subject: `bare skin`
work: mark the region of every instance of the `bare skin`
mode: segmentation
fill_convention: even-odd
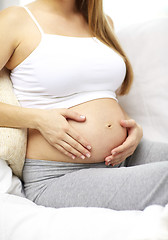
[[[0,126],[21,127],[30,128],[29,133],[27,155],[30,158],[60,161],[87,162],[103,161],[105,160],[107,164],[118,163],[134,151],[142,136],[142,130],[140,126],[131,120],[122,122],[122,119],[128,118],[123,110],[111,99],[99,99],[87,105],[87,112],[85,103],[69,109],[55,109],[50,111],[42,110],[27,109],[8,106],[0,104],[1,113],[3,113],[3,117],[0,121]],[[2,19],[0,25],[0,29],[5,32],[10,28],[11,29],[8,41],[4,49],[2,49],[0,64],[0,69],[4,66],[11,70],[20,64],[38,45],[41,39],[41,35],[37,28],[25,11],[19,7],[12,7],[1,12],[0,19]],[[39,0],[28,5],[29,8],[40,24],[45,33],[51,34],[80,37],[91,37],[88,27],[82,16],[76,10],[74,0],[66,0],[62,1],[52,0]],[[90,131],[87,116],[98,105],[107,112],[111,108],[118,112],[118,119],[115,119],[109,114],[106,119],[102,119],[101,114],[97,113],[97,119],[95,129],[101,129],[101,134],[107,133],[104,128],[109,122],[116,126],[115,131],[108,131],[108,135],[104,135],[105,146],[101,147],[105,150],[101,158],[97,159],[98,153],[96,149],[99,143],[89,136]],[[113,143],[118,131],[122,132],[121,137],[114,145]],[[130,135],[126,140],[126,128],[131,129]],[[7,117],[9,113],[15,116],[9,121]],[[81,131],[81,124],[85,124],[85,132]],[[6,42],[5,35],[3,40],[1,36],[0,43]],[[110,137],[111,142],[108,146],[106,140]],[[87,118],[81,119],[79,115],[85,115]],[[53,129],[53,121],[58,127]],[[91,151],[88,146],[92,147]],[[19,14],[19,20],[17,17]]]

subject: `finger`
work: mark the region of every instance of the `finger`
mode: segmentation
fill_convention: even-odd
[[[121,126],[128,128],[134,127],[136,125],[136,121],[134,119],[130,119],[128,120],[121,120],[120,122]]]
[[[112,159],[112,161],[108,161],[104,164],[109,166],[110,165],[114,166],[119,164],[123,162],[126,158],[124,157],[125,158],[121,158],[117,161],[115,162],[114,163]]]
[[[133,145],[134,141],[133,141],[132,137],[128,136],[125,142],[121,145],[115,148],[111,151],[111,154],[114,156],[118,154],[119,153],[126,151],[131,148],[133,147]]]
[[[107,157],[107,159],[106,157],[104,161],[107,162],[111,161],[113,159],[111,157]]]
[[[123,154],[116,158],[111,161],[114,165],[116,165],[122,162],[127,158],[133,154],[133,151],[129,151],[129,152]]]
[[[129,156],[133,154],[133,149],[128,149],[130,150],[125,152],[120,153],[115,156],[112,155],[105,158],[105,161],[108,162],[115,163],[116,164],[118,162],[122,161],[122,159],[125,159]]]
[[[69,128],[67,132],[66,132],[69,136],[75,140],[76,140],[76,142],[80,143],[85,149],[86,147],[85,151],[86,149],[91,150],[91,145],[82,137],[72,128],[70,128],[70,130]]]
[[[105,161],[109,161],[113,159],[113,157],[114,156],[110,155],[106,157],[105,160]]]
[[[133,154],[133,152],[129,150],[129,151],[121,153],[120,152],[117,156],[113,157],[112,162],[115,163],[121,160],[121,159],[125,159],[131,155]]]
[[[84,160],[85,158],[85,156],[81,153],[75,149],[70,145],[68,145],[70,144],[63,141],[61,141],[60,144],[66,151],[70,153],[76,157],[80,158]]]
[[[119,161],[113,163],[112,161],[112,166],[118,165],[122,163],[124,161],[125,161],[126,158],[122,158],[124,159],[120,159]]]
[[[122,156],[122,153],[119,153],[115,155],[111,155],[105,158],[105,161],[115,161],[113,160],[117,159]],[[124,153],[125,153],[125,152],[124,151]],[[124,155],[124,154],[123,153],[123,155]]]
[[[64,110],[63,116],[67,118],[72,119],[76,121],[82,121],[82,122],[86,120],[86,117],[85,116],[78,113],[69,109],[65,109],[67,110]]]
[[[61,146],[57,144],[56,144],[53,146],[57,148],[57,150],[58,150],[64,154],[65,155],[73,159],[75,159],[75,155],[74,155],[70,153],[65,149]]]
[[[70,152],[71,152],[77,156],[82,158],[83,158],[84,160],[83,155],[89,158],[91,155],[91,153],[79,143],[67,134],[64,140],[64,142],[66,142],[71,148],[71,150],[70,151],[68,150]],[[82,154],[82,157],[81,156]]]
[[[111,162],[105,162],[106,167],[107,166],[111,165]]]

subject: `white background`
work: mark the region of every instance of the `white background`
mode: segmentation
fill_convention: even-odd
[[[154,18],[163,17],[168,17],[168,0],[104,0],[104,10],[107,14],[111,16],[114,22],[116,28],[118,29],[131,24],[144,21],[147,21]]]
[[[164,17],[168,17],[168,0],[104,0],[104,11],[113,19],[115,27],[116,30],[120,29],[128,25],[135,23],[149,20],[153,18]],[[22,4],[23,5],[32,1],[34,0],[0,0],[0,9],[1,9],[10,5]]]

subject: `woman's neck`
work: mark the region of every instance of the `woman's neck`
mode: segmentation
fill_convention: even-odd
[[[75,2],[77,1],[74,0],[36,0],[36,2],[42,6],[42,5],[48,8],[48,9],[52,9],[51,8],[55,11],[57,11],[57,14],[64,16],[68,16],[72,15],[77,12],[76,6]]]

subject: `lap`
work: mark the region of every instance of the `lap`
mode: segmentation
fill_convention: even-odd
[[[91,164],[87,167],[83,167],[79,164],[60,163],[60,165],[56,167],[57,163],[52,162],[52,166],[47,167],[32,166],[33,170],[32,172],[30,166],[24,168],[25,189],[27,197],[40,205],[57,208],[64,207],[98,207],[109,208],[117,210],[129,210],[133,209],[142,210],[147,206],[153,204],[157,204],[164,205],[168,203],[168,161],[168,150],[167,145],[163,144],[151,143],[147,141],[142,141],[133,155],[129,158],[118,168],[106,167],[103,163],[95,165]],[[48,161],[44,161],[44,165],[49,163]],[[36,163],[38,160],[32,164],[37,165]]]
[[[168,161],[168,143],[157,142],[153,142],[146,139],[143,139],[138,146],[135,151],[134,154],[126,159],[121,166],[127,166],[125,167],[141,165],[143,164],[155,162]]]
[[[154,163],[132,167],[112,168],[94,168],[78,170],[67,174],[58,178],[48,180],[40,186],[36,185],[33,191],[37,194],[40,188],[39,196],[34,200],[37,204],[55,208],[68,207],[100,207],[118,210],[129,210],[133,209],[142,210],[147,206],[153,204],[158,204],[165,205],[168,201],[168,193],[167,189],[168,185],[168,166],[167,162],[163,162],[159,163]]]

